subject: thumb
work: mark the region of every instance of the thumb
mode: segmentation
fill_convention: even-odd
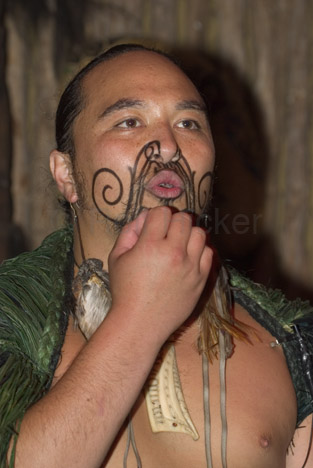
[[[148,213],[148,210],[143,210],[136,219],[135,219],[130,223],[126,225],[122,228],[121,232],[113,248],[112,253],[114,257],[118,257],[134,247],[140,235]]]

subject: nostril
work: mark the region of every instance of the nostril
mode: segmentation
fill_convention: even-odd
[[[168,161],[174,162],[178,162],[181,156],[181,151],[177,145],[174,147],[173,148],[169,148],[164,145],[163,146],[161,150],[161,154],[160,157],[162,158],[164,162],[170,162]]]

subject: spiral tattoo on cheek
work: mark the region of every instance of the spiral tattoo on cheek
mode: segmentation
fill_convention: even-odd
[[[184,185],[184,189],[181,195],[177,198],[159,198],[159,204],[172,207],[177,199],[184,205],[183,210],[188,212],[195,213],[197,209],[201,211],[205,209],[208,203],[210,191],[201,188],[212,179],[212,171],[207,171],[201,178],[198,184],[197,193],[196,197],[195,185],[194,181],[195,177],[195,171],[192,171],[188,162],[178,147],[170,162],[164,163],[162,157],[160,141],[156,140],[144,145],[138,154],[133,167],[128,167],[130,178],[129,190],[127,202],[123,201],[123,197],[125,190],[121,179],[117,173],[111,169],[107,168],[101,168],[94,173],[92,185],[92,196],[93,202],[97,210],[105,219],[110,221],[119,229],[137,217],[144,208],[150,208],[150,206],[145,206],[146,185],[149,180],[159,172],[165,170],[172,171],[180,177]],[[109,216],[106,209],[109,206],[115,206],[121,203],[123,207],[122,215],[116,218]],[[196,208],[196,200],[198,205]]]

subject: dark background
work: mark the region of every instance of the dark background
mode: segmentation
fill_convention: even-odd
[[[64,223],[62,212],[58,207],[57,195],[49,174],[48,165],[49,152],[54,146],[54,114],[61,91],[68,80],[88,59],[114,42],[134,40],[174,51],[190,69],[208,100],[210,117],[218,160],[212,212],[212,236],[223,257],[253,278],[270,286],[283,288],[289,297],[312,297],[313,275],[313,130],[312,125],[313,89],[313,2],[309,0],[138,0],[84,0],[0,0],[0,138],[1,144],[0,167],[0,260],[37,246],[45,235]]]

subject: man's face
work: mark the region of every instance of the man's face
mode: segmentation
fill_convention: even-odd
[[[135,51],[117,57],[99,65],[86,76],[83,85],[83,92],[84,107],[74,123],[75,167],[78,185],[79,197],[83,198],[83,206],[90,213],[95,213],[97,218],[111,221],[115,226],[120,227],[136,217],[143,208],[149,208],[164,204],[183,210],[200,214],[207,206],[214,163],[214,148],[203,102],[194,86],[184,74],[167,59],[153,52]]]

